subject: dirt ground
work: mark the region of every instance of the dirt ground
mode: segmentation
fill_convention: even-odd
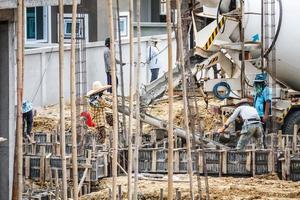
[[[209,195],[211,200],[279,200],[300,199],[300,183],[298,182],[284,181],[280,180],[274,175],[269,175],[265,176],[258,176],[254,178],[244,178],[222,177],[208,177],[209,187]],[[159,199],[160,195],[160,189],[163,188],[164,192],[164,199],[167,199],[167,177],[164,177],[161,181],[145,180],[139,180],[138,185],[139,195],[139,199],[144,200],[152,200]],[[81,197],[80,200],[104,200],[109,199],[109,189],[111,186],[112,179],[104,179],[98,183],[101,188],[99,192],[95,192]],[[177,187],[181,193],[182,199],[190,199],[188,177],[187,175],[174,175],[174,191]],[[122,198],[127,200],[127,177],[118,177],[117,181],[117,185],[122,185]],[[193,177],[193,185],[196,198],[198,197],[196,176]],[[204,177],[201,177],[201,188],[205,191]],[[205,197],[205,192],[203,191],[201,196]],[[175,197],[175,190],[174,195]]]

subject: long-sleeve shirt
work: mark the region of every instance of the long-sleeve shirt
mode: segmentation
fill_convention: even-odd
[[[111,72],[111,53],[109,48],[107,47],[105,47],[104,54],[104,55],[105,71],[107,72]],[[117,59],[115,59],[117,64],[121,64],[121,62]]]
[[[100,127],[105,126],[106,122],[105,108],[112,108],[112,105],[103,98],[100,98],[98,101],[97,106],[91,105],[90,103],[89,109],[92,116],[92,119],[93,121],[96,125],[96,127]]]
[[[228,119],[226,122],[226,125],[228,125],[234,121],[235,121],[238,116],[240,116],[243,120],[244,122],[250,119],[257,119],[257,121],[260,121],[260,118],[256,109],[253,107],[249,105],[242,105],[238,107],[237,107],[233,113]],[[250,121],[249,123],[251,123]]]
[[[161,65],[159,55],[159,49],[158,51],[157,47],[151,46],[148,49],[147,62],[149,63],[150,69],[154,69],[161,68]]]

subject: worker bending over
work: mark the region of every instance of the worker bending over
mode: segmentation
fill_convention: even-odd
[[[110,108],[113,106],[108,102],[106,101],[103,95],[106,90],[111,88],[111,86],[109,85],[103,86],[100,81],[94,81],[92,90],[87,93],[88,100],[89,104],[89,113],[83,112],[85,113],[81,113],[81,116],[86,118],[86,124],[88,127],[92,127],[96,128],[97,134],[97,141],[101,143],[104,143],[106,136],[106,129],[107,129],[111,128],[107,125],[106,119],[105,108]]]
[[[251,138],[254,137],[256,140],[256,148],[262,148],[262,140],[263,128],[257,111],[254,107],[250,106],[248,99],[242,99],[236,104],[236,108],[234,112],[229,118],[226,122],[223,127],[218,130],[219,133],[224,133],[225,129],[233,122],[234,122],[239,115],[243,119],[243,124],[240,137],[236,148],[237,150],[241,150],[245,149],[245,146],[249,143]]]

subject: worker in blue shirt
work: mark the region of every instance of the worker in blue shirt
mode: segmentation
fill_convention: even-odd
[[[271,113],[272,95],[272,91],[267,85],[267,74],[265,73],[259,73],[261,74],[257,74],[254,81],[254,85],[255,93],[253,101],[253,105],[256,109],[263,124],[263,128],[265,132],[266,130],[266,129],[269,117]],[[264,131],[263,138],[263,142],[265,148],[266,146],[266,138],[265,133]]]
[[[269,116],[271,113],[272,94],[272,90],[267,86],[267,74],[265,73],[260,73],[262,74],[257,74],[255,78],[254,83],[255,92],[253,104],[256,109],[257,110],[262,122],[265,124],[269,118]]]
[[[30,137],[33,125],[33,107],[31,102],[26,100],[24,100],[22,104],[23,121],[23,131],[24,137]],[[26,126],[26,130],[25,128]]]

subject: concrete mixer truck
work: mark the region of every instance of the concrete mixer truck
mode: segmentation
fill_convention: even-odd
[[[199,64],[197,67],[201,73],[200,79],[204,80],[204,91],[207,94],[214,94],[215,90],[215,86],[222,82],[226,82],[229,86],[230,90],[228,97],[236,95],[246,91],[246,93],[252,90],[251,85],[256,74],[265,71],[269,73],[269,84],[273,92],[273,98],[272,119],[278,123],[284,134],[293,134],[294,124],[300,124],[300,55],[298,51],[299,45],[298,38],[300,35],[300,29],[298,20],[300,17],[300,1],[296,0],[246,0],[242,1],[238,0],[198,0],[201,8],[193,13],[193,29],[196,47],[194,53],[204,59],[210,59],[209,65]],[[211,76],[212,65],[219,75],[215,76]],[[242,77],[244,71],[244,80]]]

